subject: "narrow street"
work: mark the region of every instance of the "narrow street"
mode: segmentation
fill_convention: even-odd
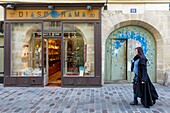
[[[158,84],[154,84],[157,91],[159,95],[159,99],[158,99],[156,104],[153,106],[149,108],[145,108],[141,105],[140,101],[138,106],[133,106],[129,105],[133,98],[132,88],[132,84],[106,84],[101,87],[89,88],[72,88],[50,87],[6,87],[0,86],[0,113],[169,113],[170,109],[170,88]]]

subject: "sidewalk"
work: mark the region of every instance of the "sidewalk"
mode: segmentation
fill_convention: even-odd
[[[102,86],[104,87],[94,88],[72,88],[50,87],[4,87],[0,84],[0,113],[169,113],[170,111],[170,88],[157,84],[154,84],[157,91],[159,95],[159,99],[155,105],[150,108],[144,108],[141,104],[141,103],[137,106],[133,106],[129,105],[133,98],[132,88],[132,84],[106,84]]]

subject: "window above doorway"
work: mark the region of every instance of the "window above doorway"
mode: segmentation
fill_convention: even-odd
[[[44,32],[43,36],[46,37],[56,37],[61,36],[61,31],[62,27],[61,26],[61,22],[59,21],[52,21],[48,22],[44,22],[43,29],[44,27]]]

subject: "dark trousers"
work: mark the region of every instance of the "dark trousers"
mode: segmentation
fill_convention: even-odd
[[[134,97],[138,97],[136,95],[136,84],[133,84],[133,89]]]
[[[133,80],[133,89],[134,97],[134,101],[137,101],[137,91],[136,93],[137,83],[138,75],[135,74],[135,76]]]

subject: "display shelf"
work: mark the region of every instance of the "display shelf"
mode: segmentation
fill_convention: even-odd
[[[61,69],[61,64],[62,63],[58,62],[56,63],[55,63],[51,66],[49,68],[49,76],[50,76],[58,71],[62,70]]]

